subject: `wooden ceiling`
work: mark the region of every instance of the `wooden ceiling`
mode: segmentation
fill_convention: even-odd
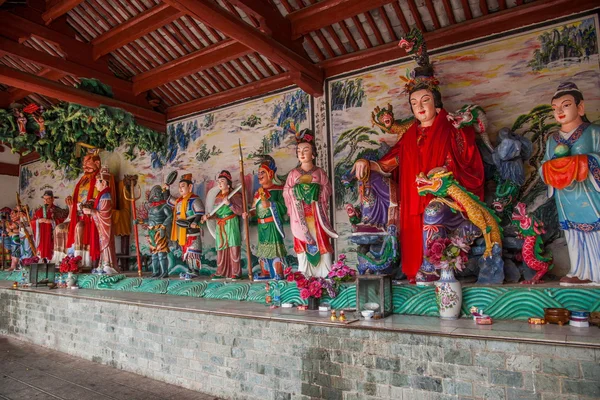
[[[34,102],[47,106],[61,99],[91,106],[105,104],[129,110],[144,125],[163,131],[167,120],[296,84],[314,97],[323,95],[325,78],[366,66],[406,56],[397,44],[400,37],[414,25],[424,31],[429,49],[446,46],[597,7],[597,0],[320,0],[47,0],[30,0],[27,7],[10,7],[7,2],[0,13],[0,106],[6,107],[13,102]],[[115,95],[114,100],[75,89],[80,77],[96,78],[112,87]]]

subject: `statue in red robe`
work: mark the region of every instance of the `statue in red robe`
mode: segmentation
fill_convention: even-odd
[[[83,205],[82,210],[84,214],[91,217],[91,223],[90,227],[94,232],[90,246],[90,256],[93,263],[98,265],[97,271],[102,273],[113,274],[118,272],[112,217],[113,207],[113,201],[109,184],[112,176],[109,172],[107,167],[103,167],[100,172],[95,178],[95,187],[98,192],[97,196],[92,207],[87,204]]]
[[[51,260],[53,256],[54,242],[54,230],[58,224],[62,223],[67,216],[68,212],[54,204],[55,197],[52,190],[46,190],[43,196],[44,204],[34,212],[32,220],[32,226],[39,257]]]
[[[482,159],[475,142],[475,130],[470,127],[456,129],[447,118],[448,113],[444,110],[437,80],[433,75],[433,68],[422,51],[412,79],[408,81],[405,91],[409,94],[409,101],[415,120],[408,130],[380,161],[357,160],[353,169],[358,179],[364,180],[372,170],[389,176],[391,174],[398,183],[397,196],[400,207],[398,226],[401,246],[402,270],[412,284],[423,262],[423,218],[425,209],[433,196],[420,197],[418,193],[415,178],[421,172],[427,173],[435,168],[444,167],[453,172],[456,179],[469,191],[483,198],[484,172]]]

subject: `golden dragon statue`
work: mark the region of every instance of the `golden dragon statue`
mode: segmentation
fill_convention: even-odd
[[[444,168],[437,168],[429,172],[427,176],[422,172],[418,175],[416,180],[418,192],[421,196],[431,194],[437,197],[437,200],[442,202],[454,210],[464,213],[471,222],[480,229],[483,234],[486,246],[483,258],[491,257],[494,244],[502,248],[502,230],[499,224],[499,219],[492,210],[480,201],[478,197],[469,192],[454,179],[453,173],[448,171]]]

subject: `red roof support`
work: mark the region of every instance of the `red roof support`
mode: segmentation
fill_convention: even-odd
[[[166,124],[165,115],[160,113],[127,103],[61,84],[42,77],[20,71],[4,66],[0,66],[0,83],[10,86],[37,93],[50,97],[91,107],[96,107],[103,105],[120,108],[132,113],[140,124],[150,127],[155,130],[164,131]]]
[[[570,14],[592,9],[597,6],[597,0],[581,0],[577,2],[570,0],[540,0],[515,8],[509,9],[466,21],[455,25],[445,27],[431,32],[425,32],[424,36],[428,49],[433,49],[455,44],[499,33],[564,16],[564,7],[568,6]],[[399,48],[395,41],[384,45],[350,54],[318,63],[325,70],[326,78],[379,63],[399,58],[405,56],[405,52]]]
[[[310,95],[319,96],[323,94],[322,84],[323,80],[323,71],[309,60],[274,39],[245,23],[216,4],[209,0],[164,0],[169,4],[205,23],[270,59],[281,64],[291,71],[295,71],[306,75],[317,81],[321,81],[321,90],[315,91],[307,85],[306,89],[311,89]],[[304,81],[300,80],[298,85],[304,85]]]
[[[393,2],[398,0],[324,0],[315,4],[289,14],[285,17],[292,22],[292,38],[297,38],[308,33],[330,25],[332,24],[368,11]]]
[[[272,91],[293,85],[295,80],[290,75],[290,73],[285,73],[268,78],[215,94],[186,103],[167,108],[167,118],[171,119],[198,112],[247,98],[265,94]]]
[[[11,164],[3,162],[0,162],[0,175],[17,176],[19,176],[19,171],[20,169],[18,164]]]
[[[225,40],[169,62],[151,70],[140,74],[133,77],[133,91],[136,95],[148,90],[191,74],[200,71],[219,65],[226,61],[232,60],[252,52],[249,48],[239,43],[232,40]]]
[[[106,54],[131,42],[169,23],[183,15],[183,13],[167,4],[162,3],[142,13],[141,13],[102,35],[97,37],[91,42],[93,46],[93,56],[95,60]]]
[[[54,20],[55,20],[68,12],[84,1],[85,0],[56,0],[48,2],[47,10],[42,14],[43,21],[45,21],[46,25],[50,24]]]

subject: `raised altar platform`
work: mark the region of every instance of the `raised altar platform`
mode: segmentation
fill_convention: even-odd
[[[533,326],[521,321],[496,321],[490,326],[477,326],[469,317],[447,322],[436,317],[396,315],[377,321],[354,320],[350,314],[349,323],[330,322],[328,312],[265,307],[259,288],[265,284],[152,280],[121,277],[103,277],[82,275],[81,286],[94,285],[99,289],[11,289],[11,280],[0,281],[0,333],[135,373],[228,399],[362,399],[370,397],[384,399],[424,399],[495,398],[590,399],[599,397],[600,330],[596,327],[585,328],[551,325]],[[424,295],[434,289],[399,286],[394,287],[396,297],[414,290]],[[290,285],[285,285],[287,300],[295,296]],[[242,299],[244,301],[216,300],[216,296]],[[345,289],[348,304],[353,285]],[[158,293],[170,291],[179,295],[166,296]]]
[[[538,285],[527,285],[513,284],[497,286],[484,286],[464,283],[462,313],[464,317],[470,315],[469,309],[474,306],[485,311],[485,313],[498,320],[526,320],[530,317],[544,317],[544,308],[563,308],[593,312],[600,311],[600,287],[561,287],[558,282]],[[229,281],[163,279],[143,278],[121,274],[112,276],[85,274],[77,274],[77,281],[80,289],[89,289],[162,294],[221,300],[233,300],[264,304],[266,295],[265,281]],[[425,287],[403,284],[395,284],[392,289],[394,314],[425,316],[439,316],[433,286]],[[329,303],[333,309],[352,309],[356,307],[356,288],[354,284],[344,284],[336,298],[322,297],[321,302]],[[282,303],[307,304],[301,298],[296,283],[284,281],[278,281]],[[0,280],[20,282],[21,272],[0,272]],[[272,291],[275,282],[269,280]]]

